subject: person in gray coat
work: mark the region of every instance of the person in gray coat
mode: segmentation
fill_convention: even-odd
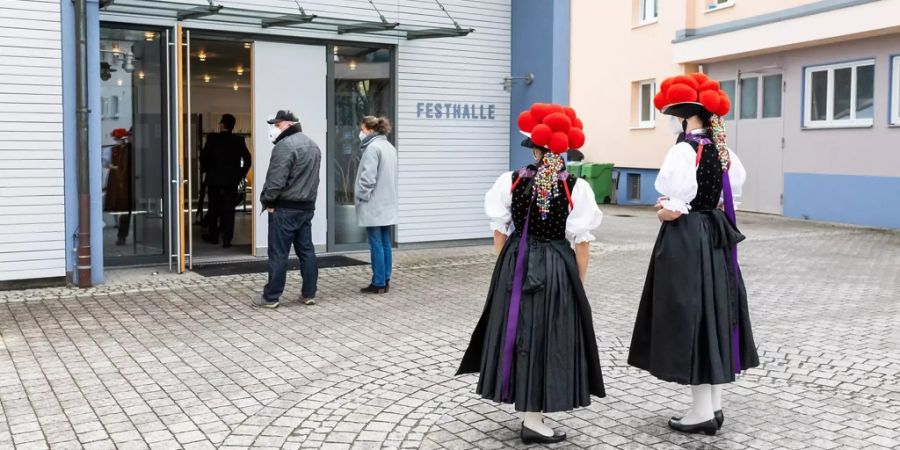
[[[383,117],[366,116],[361,120],[359,137],[362,152],[355,183],[355,202],[359,227],[366,227],[372,263],[373,276],[370,285],[360,290],[364,293],[383,294],[389,290],[392,271],[392,241],[391,234],[392,226],[398,223],[398,162],[396,148],[386,139],[391,130],[389,120]]]
[[[293,112],[282,110],[268,122],[272,126],[268,133],[274,144],[264,186],[260,195],[260,203],[268,210],[268,242],[269,276],[262,295],[252,301],[255,307],[277,308],[285,286],[288,257],[292,244],[299,259],[302,279],[301,298],[306,305],[314,305],[317,288],[318,269],[312,237],[311,222],[315,213],[321,158],[321,151],[315,142],[302,132],[301,126]]]

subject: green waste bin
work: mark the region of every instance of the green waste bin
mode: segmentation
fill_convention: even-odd
[[[567,166],[567,170],[569,174],[579,179],[582,175],[582,170],[583,164],[580,162],[569,162]]]
[[[593,190],[595,197],[597,203],[602,203],[606,204],[610,203],[612,194],[612,175],[614,164],[596,163],[587,163],[582,165],[581,170],[581,177],[587,181]]]

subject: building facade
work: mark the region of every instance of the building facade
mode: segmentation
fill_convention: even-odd
[[[256,0],[87,0],[87,49],[90,169],[90,246],[92,283],[102,283],[105,268],[118,265],[163,264],[175,271],[189,270],[194,263],[266,255],[267,221],[258,200],[272,146],[265,121],[279,109],[292,109],[324,153],[313,239],[320,251],[345,251],[364,248],[365,233],[356,226],[352,188],[359,156],[358,122],[363,114],[387,115],[395,124],[393,138],[400,154],[400,222],[394,234],[397,244],[489,238],[490,232],[483,214],[483,195],[498,174],[510,167],[511,97],[524,94],[524,84],[512,78],[513,3],[509,0],[465,0],[370,2],[366,0],[308,1]],[[42,278],[75,280],[78,216],[75,113],[75,10],[70,0],[10,0],[0,6],[0,158],[8,162],[0,182],[0,282]],[[198,158],[208,134],[218,131],[219,117],[228,112],[237,118],[234,132],[242,135],[253,155],[253,165],[241,190],[234,249],[227,252],[199,241],[203,229],[195,224],[206,209]],[[568,30],[567,8],[560,13],[560,30]]]
[[[572,4],[572,100],[579,112],[597,117],[586,121],[592,133],[609,137],[604,142],[590,142],[585,152],[589,159],[614,162],[620,169],[617,199],[620,203],[653,204],[657,195],[652,186],[656,171],[673,138],[669,125],[653,111],[652,97],[662,79],[673,74],[701,70],[719,81],[732,98],[733,108],[726,121],[730,145],[741,157],[748,170],[742,209],[808,219],[895,228],[900,227],[900,212],[886,205],[900,204],[900,155],[895,150],[900,140],[898,121],[900,45],[900,0],[818,0],[774,2],[692,0],[675,2],[636,0],[612,6],[577,0]],[[606,21],[618,26],[591,29],[591,17],[600,14],[624,19]],[[628,42],[608,50],[595,44],[605,42]],[[610,69],[609,61],[629,60]]]

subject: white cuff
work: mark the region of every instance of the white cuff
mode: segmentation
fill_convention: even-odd
[[[509,236],[510,232],[510,226],[507,224],[492,222],[490,224],[492,231],[497,231],[507,236]]]
[[[595,240],[595,236],[590,232],[585,232],[576,235],[568,232],[566,234],[566,239],[573,244],[578,244],[586,242],[592,242]]]
[[[683,201],[673,198],[669,198],[662,201],[661,204],[664,208],[675,212],[679,212],[683,214],[688,214],[690,209],[690,205]]]

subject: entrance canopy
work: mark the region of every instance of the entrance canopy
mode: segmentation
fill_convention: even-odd
[[[453,27],[423,27],[405,26],[399,22],[389,22],[378,8],[373,0],[368,1],[372,8],[373,19],[376,15],[379,20],[363,21],[345,18],[323,16],[307,13],[298,0],[296,12],[254,9],[233,7],[215,0],[103,0],[100,7],[106,12],[145,16],[179,21],[199,19],[226,24],[235,24],[257,26],[261,29],[304,29],[313,31],[337,33],[342,35],[359,34],[404,38],[408,40],[466,36],[475,29],[461,27],[438,0],[434,0],[435,4],[435,11],[443,11],[452,23]]]

